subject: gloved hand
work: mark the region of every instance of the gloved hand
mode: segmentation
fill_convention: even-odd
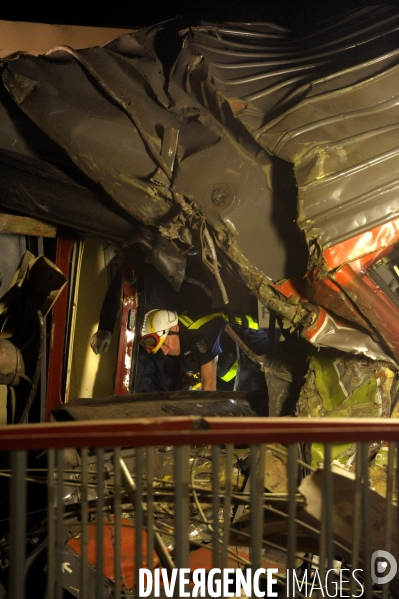
[[[91,337],[90,345],[95,354],[101,354],[107,351],[111,342],[112,337],[111,332],[104,330],[99,330]]]

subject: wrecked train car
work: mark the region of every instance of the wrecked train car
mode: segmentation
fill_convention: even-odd
[[[350,11],[305,36],[268,24],[204,24],[179,33],[178,24],[168,23],[120,36],[104,46],[78,50],[63,45],[39,56],[22,55],[5,60],[2,67],[0,156],[2,209],[39,218],[82,235],[93,235],[127,247],[137,244],[176,290],[182,284],[188,253],[197,252],[214,277],[226,304],[234,302],[226,286],[227,273],[234,273],[263,304],[277,314],[283,327],[307,341],[309,365],[305,382],[294,396],[297,416],[396,416],[398,356],[398,235],[396,185],[396,89],[399,12],[390,5]],[[292,383],[295,348],[281,344],[262,360],[274,413],[282,414],[281,384]],[[101,411],[102,419],[116,415],[109,402],[88,399],[71,403],[57,413],[78,418],[73,409],[86,409],[85,419]],[[125,289],[132,302],[124,307],[124,327],[137,331],[137,291],[134,286]],[[380,475],[386,447],[373,447],[372,483],[384,493],[385,479]],[[354,447],[335,446],[332,457],[335,463],[353,470]],[[120,348],[120,382],[131,373],[133,344]],[[114,397],[121,415],[137,415],[138,403]],[[228,406],[230,415],[252,415],[251,406],[239,402]],[[66,349],[60,342],[50,358],[50,377]],[[162,413],[181,414],[182,406],[160,399]],[[323,460],[322,449],[314,444],[311,458],[315,466]],[[65,259],[73,244],[64,239],[60,245]],[[143,414],[158,407],[146,397]],[[213,398],[201,396],[201,413]],[[60,397],[68,397],[68,378]],[[183,48],[172,54],[177,41]],[[80,260],[71,260],[78,271]],[[67,359],[61,367],[71,369]],[[120,393],[129,390],[122,383]]]
[[[399,351],[397,329],[399,320],[397,248],[398,236],[396,178],[397,143],[396,72],[398,68],[399,13],[393,5],[352,9],[301,34],[267,23],[204,24],[180,31],[176,20],[122,35],[103,46],[77,50],[68,45],[56,46],[41,56],[21,55],[4,61],[2,69],[3,121],[17,123],[19,131],[34,131],[32,146],[39,133],[46,144],[34,156],[16,152],[10,135],[2,135],[0,162],[4,183],[0,195],[0,206],[127,245],[139,243],[155,265],[177,290],[182,281],[187,252],[197,251],[216,280],[226,304],[230,301],[223,280],[225,271],[233,272],[265,306],[277,314],[283,326],[308,341],[310,368],[295,411],[300,415],[318,416],[346,414],[390,416],[395,402]],[[283,379],[288,377],[266,358],[264,369]],[[341,393],[322,395],[327,382]]]

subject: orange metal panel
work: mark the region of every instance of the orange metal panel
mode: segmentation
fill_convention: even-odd
[[[364,256],[371,254],[396,243],[399,241],[399,218],[396,219],[367,231],[323,251],[323,256],[326,263],[332,270],[345,263],[354,261]]]

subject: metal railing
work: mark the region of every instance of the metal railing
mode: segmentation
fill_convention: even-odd
[[[3,497],[9,496],[9,510],[5,501],[0,519],[0,581],[8,591],[7,599],[24,599],[32,595],[49,599],[157,596],[157,583],[162,597],[174,575],[177,581],[173,596],[181,596],[180,573],[184,567],[191,571],[191,582],[186,585],[189,594],[195,587],[201,596],[227,596],[219,589],[235,591],[238,579],[261,572],[255,588],[241,585],[245,594],[285,597],[332,596],[397,596],[396,561],[399,557],[399,522],[397,505],[399,421],[363,419],[223,418],[178,417],[174,418],[27,425],[0,427],[0,479]],[[350,457],[339,469],[334,467],[337,444],[351,444]],[[310,464],[311,444],[321,444],[325,467],[316,468]],[[377,469],[378,492],[370,486],[370,468],[383,451],[384,462]],[[149,583],[148,572],[153,573],[152,591],[138,581]],[[208,572],[204,579],[198,578],[200,570]]]

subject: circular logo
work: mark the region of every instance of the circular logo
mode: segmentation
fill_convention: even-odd
[[[371,559],[371,576],[374,583],[381,585],[389,582],[395,577],[397,570],[397,564],[396,560],[393,555],[386,551],[382,550],[378,550],[373,553]]]

